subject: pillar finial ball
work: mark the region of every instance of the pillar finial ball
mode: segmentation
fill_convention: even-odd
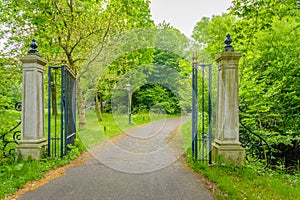
[[[229,33],[228,35],[227,33],[226,38],[224,42],[226,45],[224,48],[225,51],[234,51],[234,49],[232,45],[231,47],[232,40]]]
[[[39,53],[37,49],[38,45],[36,41],[36,39],[33,39],[30,45],[31,48],[28,52],[28,54],[32,54],[39,55]]]

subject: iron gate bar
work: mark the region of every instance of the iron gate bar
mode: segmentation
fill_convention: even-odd
[[[205,84],[204,79],[205,78],[204,69],[205,65],[199,65],[202,69],[202,98],[201,96],[202,100],[202,146],[201,157],[203,160],[204,156],[205,145],[206,140],[205,142],[205,128],[204,124],[205,122],[204,118],[205,118],[204,114],[205,110],[205,102],[204,85]]]
[[[212,66],[213,65],[209,64],[209,97],[208,101],[210,102],[208,102],[209,108],[209,164],[212,164],[212,143],[213,139],[212,128]]]
[[[201,141],[201,149],[200,160],[208,160],[211,165],[212,161],[212,151],[211,153],[213,135],[212,134],[212,64],[199,64],[198,66],[197,59],[197,55],[193,52],[192,73],[192,90],[193,88],[192,95],[192,153],[193,159],[198,160],[198,140]],[[198,111],[199,107],[198,102],[198,69],[202,68],[202,113],[201,117],[202,119],[202,123],[201,138],[198,138]],[[205,71],[205,67],[209,67],[208,86],[208,134],[205,134]],[[208,153],[208,159],[206,158]],[[206,145],[208,141],[208,146]]]
[[[54,156],[54,157],[58,156],[62,157],[68,153],[68,144],[74,144],[74,140],[76,136],[76,79],[74,73],[69,69],[65,66],[50,66],[48,73],[48,157]],[[51,91],[52,83],[54,87],[60,86],[60,113],[60,119],[57,118],[57,113],[54,113],[54,137],[51,136],[51,109],[53,109],[51,102],[53,97]],[[56,78],[61,75],[60,85],[57,83],[59,82]],[[55,98],[55,106],[57,109],[57,101]],[[60,130],[60,134],[57,133],[57,128],[61,129]],[[55,72],[52,75],[52,70]],[[57,91],[55,87],[55,94]],[[58,121],[60,122],[58,125]],[[59,70],[60,74],[58,72]]]
[[[57,75],[57,71],[55,70],[62,68],[59,66],[50,66],[48,69],[48,155],[49,157],[54,154],[55,157],[56,155],[56,140],[60,140],[62,138],[57,138],[56,129],[57,131],[57,118],[55,114],[54,117],[54,137],[55,138],[51,137],[51,105],[53,106],[51,103],[52,98],[51,91],[52,86],[54,87],[57,81],[56,79]],[[54,77],[52,78],[51,74],[51,70],[54,69]],[[51,152],[51,147],[53,146],[52,151],[52,155]]]
[[[198,94],[198,75],[197,64],[196,62],[195,73],[195,74],[197,78],[195,80],[195,84],[196,90],[195,88],[196,93],[195,91],[196,107],[195,111],[196,115],[195,120],[196,130],[195,128],[196,133],[195,142],[196,150],[195,154],[196,152],[196,159],[198,159],[198,119],[199,109]]]
[[[193,56],[192,71],[192,157],[195,159],[195,129],[195,103],[196,105],[195,100],[195,79],[194,81],[195,73],[195,67],[196,63],[195,59],[196,59],[194,54],[193,52]]]
[[[205,157],[204,152],[205,154],[205,148],[207,140],[208,139],[208,157],[209,164],[212,164],[212,151],[211,153],[212,147],[212,142],[213,138],[212,131],[212,65],[210,64],[202,64],[204,63],[197,65],[197,68],[201,67],[202,71],[202,139],[201,137],[202,143],[202,147],[201,158],[202,160],[206,160]],[[205,110],[205,89],[204,91],[205,85],[205,70],[204,72],[205,67],[208,67],[209,70],[208,75],[209,73],[208,80],[208,138],[207,137],[205,133],[205,114],[204,116]]]
[[[192,155],[193,159],[197,160],[198,156],[198,114],[198,92],[197,85],[198,87],[197,80],[199,79],[195,78],[198,76],[197,69],[197,57],[194,53],[193,55],[192,72]]]
[[[51,112],[50,103],[50,92],[51,92],[49,88],[51,87],[51,81],[50,72],[50,68],[48,68],[48,127],[47,126],[48,132],[48,139],[47,137],[48,142],[47,153],[49,157],[50,153],[50,148],[49,143],[50,145],[50,140],[49,133],[51,129],[50,128],[51,124],[50,121],[50,117],[51,115],[49,113]]]
[[[65,99],[67,105],[72,105],[70,106],[66,106],[66,115],[65,126],[68,131],[65,140],[67,144],[66,147],[68,152],[68,150],[69,150],[67,145],[70,144],[74,145],[74,141],[76,137],[76,78],[75,74],[67,68],[64,69],[67,70],[68,70],[66,77],[67,78],[66,83],[66,87],[70,89],[69,93],[65,93],[69,95],[71,95]]]
[[[62,87],[61,92],[61,119],[64,119],[65,115],[64,116],[65,101],[64,103],[65,95],[65,86],[66,88],[65,81],[65,75],[64,71],[65,72],[63,68],[61,68],[62,72],[62,78],[61,83]],[[64,136],[64,132],[65,128],[64,125],[64,121],[61,121],[61,136],[60,136],[62,139],[60,145],[61,145],[60,150],[61,148],[60,155],[62,157],[63,157],[65,153],[64,142],[65,144],[64,138],[63,140]]]

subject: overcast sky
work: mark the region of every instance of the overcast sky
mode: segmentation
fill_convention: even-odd
[[[178,29],[187,36],[190,37],[192,33],[193,29],[197,22],[201,20],[202,17],[210,17],[213,15],[219,15],[225,12],[230,5],[231,0],[151,0],[151,10],[152,18],[156,24],[163,22],[164,20],[169,23],[174,27]]]

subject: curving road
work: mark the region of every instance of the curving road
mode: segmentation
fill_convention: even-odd
[[[174,119],[162,120],[137,128],[130,130],[117,140],[113,140],[100,143],[90,150],[92,156],[84,165],[67,169],[66,175],[54,180],[38,189],[34,191],[24,194],[20,199],[27,200],[44,199],[70,199],[91,200],[95,199],[104,200],[141,200],[167,200],[182,199],[191,200],[195,199],[200,200],[207,200],[214,199],[196,174],[186,167],[183,159],[181,159],[183,153],[181,135],[177,130],[186,118],[176,118]]]

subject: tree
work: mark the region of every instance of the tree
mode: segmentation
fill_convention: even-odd
[[[297,38],[299,38],[299,2],[294,0],[280,1],[282,0],[234,0],[229,13],[221,16],[215,16],[211,19],[203,18],[196,26],[193,33],[193,38],[197,40],[202,46],[203,50],[208,53],[210,58],[213,58],[222,51],[224,46],[222,37],[227,33],[231,34],[235,50],[243,53],[239,68],[240,78],[240,90],[239,95],[241,107],[244,107],[240,113],[240,117],[244,124],[263,136],[268,140],[272,147],[273,155],[277,156],[276,162],[281,159],[285,159],[287,164],[295,163],[299,156],[295,152],[299,151],[299,103],[299,79],[298,75],[299,67],[299,43]],[[218,39],[218,33],[222,36]]]
[[[87,70],[81,69],[83,61],[87,58],[87,56],[96,44],[104,44],[105,39],[112,35],[134,27],[140,23],[149,21],[149,1],[136,0],[129,3],[123,0],[89,0],[85,1],[77,0],[58,1],[54,0],[48,0],[16,1],[1,0],[1,11],[3,15],[2,21],[5,25],[6,29],[1,30],[9,35],[8,41],[9,49],[13,51],[13,45],[21,46],[24,52],[25,47],[29,42],[30,38],[35,37],[39,41],[40,51],[43,56],[48,60],[50,60],[50,64],[60,64],[60,60],[66,60],[69,66],[77,75],[77,94],[79,117],[79,126],[84,128],[85,124],[84,103],[80,81],[82,76]]]
[[[146,84],[141,87],[133,94],[134,110],[137,111],[142,108],[148,111],[152,109],[156,106],[158,106],[162,107],[167,114],[175,114],[180,112],[180,108],[179,101],[175,94],[168,88],[161,86],[163,85],[157,84]]]
[[[173,111],[171,112],[167,110],[167,112],[172,113],[177,113],[181,111],[184,112],[189,112],[190,108],[191,96],[191,91],[187,89],[189,80],[191,73],[192,68],[190,64],[191,46],[191,41],[183,34],[177,29],[173,27],[169,24],[164,22],[157,26],[158,30],[158,34],[154,44],[156,48],[154,54],[153,63],[156,67],[154,68],[153,73],[149,79],[156,80],[159,85],[168,88],[165,90],[163,90],[153,95],[154,100],[160,97],[157,96],[171,96],[168,98],[164,98],[163,106],[173,105]],[[149,88],[152,92],[151,93],[153,94],[153,91],[159,91],[160,90],[153,90],[157,87],[147,87],[143,89]]]
[[[0,61],[0,131],[0,136],[5,133],[11,129],[21,120],[20,113],[16,112],[14,107],[16,103],[21,101],[21,90],[22,92],[21,83],[21,75],[22,73],[15,59],[2,58]],[[0,146],[2,146],[2,141],[0,141]]]
[[[236,33],[236,42],[243,54],[240,67],[240,101],[246,106],[247,110],[241,113],[241,117],[246,125],[264,136],[268,135],[267,139],[272,146],[276,162],[285,159],[285,164],[289,165],[294,164],[300,159],[296,152],[299,151],[299,99],[299,52],[299,22],[299,11],[297,1],[293,0],[282,1],[278,0],[247,1],[235,0],[231,9],[231,13],[236,15],[240,18],[234,26]]]
[[[230,14],[236,16],[240,19],[236,24],[235,22],[234,29],[236,34],[236,38],[240,44],[240,50],[246,53],[252,47],[252,43],[255,38],[256,32],[262,30],[270,30],[272,22],[274,17],[281,19],[288,16],[297,16],[297,8],[296,10],[298,4],[296,0],[288,0],[284,1],[280,0],[262,0],[258,1],[254,0],[234,0],[230,9]]]
[[[105,47],[96,51],[96,55],[97,59],[91,61],[90,65],[93,66],[101,65],[101,72],[95,80],[98,80],[93,84],[97,84],[97,94],[100,94],[101,99],[105,99],[107,102],[111,100],[112,90],[116,87],[117,83],[125,74],[130,73],[130,70],[141,65],[151,63],[152,59],[153,49],[146,47],[152,46],[151,41],[145,32],[149,28],[153,27],[154,23],[150,18],[150,14],[149,1],[139,0],[130,2],[122,1],[125,6],[119,5],[123,13],[120,23],[124,23],[126,25],[122,31],[117,34],[113,35],[105,40]],[[101,106],[97,108],[98,117],[99,115]],[[141,44],[146,44],[143,48]],[[102,106],[102,101],[98,103]]]
[[[198,22],[194,28],[192,36],[193,40],[194,39],[200,44],[200,48],[205,51],[209,55],[203,55],[205,60],[211,61],[212,60],[219,54],[223,51],[224,46],[224,42],[225,36],[229,33],[233,39],[234,41],[235,36],[235,32],[233,29],[233,25],[237,19],[233,16],[228,14],[224,14],[220,16],[214,16],[210,19],[211,18],[204,17]]]

